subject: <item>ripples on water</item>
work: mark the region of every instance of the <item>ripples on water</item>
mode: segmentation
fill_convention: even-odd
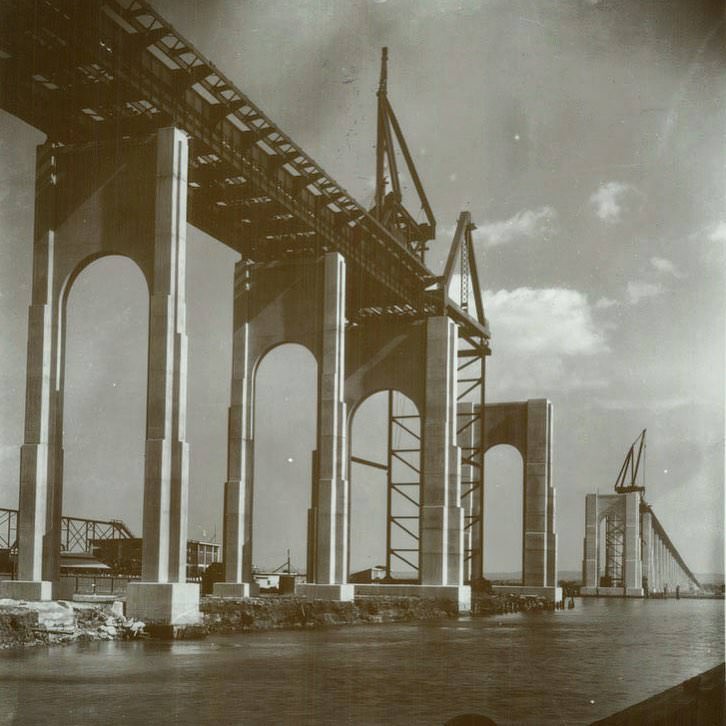
[[[584,600],[573,610],[421,624],[343,627],[303,632],[294,631],[218,636],[195,642],[104,642],[0,652],[0,724],[44,724],[441,724],[457,714],[478,712],[502,724],[586,724],[631,705],[721,662],[724,658],[723,600]]]

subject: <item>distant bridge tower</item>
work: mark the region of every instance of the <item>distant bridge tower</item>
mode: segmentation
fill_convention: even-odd
[[[615,484],[615,494],[606,495],[590,494],[586,495],[582,595],[645,597],[655,594],[675,593],[676,589],[693,591],[702,589],[700,584],[685,563],[644,497],[645,488],[644,483],[645,435],[644,430],[629,449]],[[642,477],[641,484],[637,481],[639,473]]]

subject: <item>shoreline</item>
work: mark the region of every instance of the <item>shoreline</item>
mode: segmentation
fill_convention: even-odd
[[[303,599],[295,596],[266,595],[240,599],[224,599],[208,596],[200,600],[201,624],[185,626],[163,626],[127,619],[124,615],[123,599],[81,599],[74,601],[29,602],[0,599],[0,649],[30,647],[38,645],[60,645],[86,641],[135,639],[152,637],[185,639],[202,637],[214,633],[239,633],[286,629],[315,629],[333,626],[415,622],[429,622],[460,617],[457,606],[452,602],[411,597],[363,596],[351,602]],[[472,599],[472,612],[465,617],[487,617],[500,614],[551,609],[543,600],[532,597],[477,593]]]
[[[472,615],[461,616],[452,603],[414,598],[363,597],[351,602],[307,600],[293,596],[265,596],[234,600],[210,597],[202,599],[201,608],[204,625],[192,626],[176,635],[178,639],[202,638],[209,634],[227,635],[282,630],[324,630],[332,626],[439,622],[463,617],[467,619],[503,613],[514,597],[484,595],[476,597]],[[148,638],[154,627],[124,618],[122,602],[66,602],[26,603],[0,599],[0,649],[15,649],[27,647],[60,645],[107,640]],[[666,688],[643,701],[637,702],[594,723],[616,726],[675,723],[675,719],[684,719],[683,723],[718,723],[724,712],[724,663]],[[519,612],[530,610],[537,619],[549,609],[534,601]]]

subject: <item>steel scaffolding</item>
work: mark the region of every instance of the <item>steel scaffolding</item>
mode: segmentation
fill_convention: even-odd
[[[404,414],[396,412],[396,395],[394,391],[388,391],[388,444],[387,467],[387,532],[386,579],[394,579],[392,565],[396,559],[411,568],[415,574],[415,581],[419,581],[420,573],[419,551],[420,535],[421,483],[421,417],[417,414]]]
[[[623,587],[623,565],[624,549],[625,527],[624,520],[619,513],[613,512],[607,515],[605,525],[605,560],[604,575],[602,587]]]

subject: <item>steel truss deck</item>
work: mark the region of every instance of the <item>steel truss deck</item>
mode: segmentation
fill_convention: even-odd
[[[420,258],[396,235],[360,205],[211,62],[143,0],[0,0],[0,107],[46,133],[50,141],[62,144],[124,140],[149,134],[161,127],[175,125],[191,135],[189,222],[255,261],[275,260],[336,250],[345,255],[350,268],[349,307],[351,315],[365,307],[405,306],[419,316],[451,312],[463,327],[476,322],[463,311],[447,310],[445,297],[424,292],[436,279]]]

